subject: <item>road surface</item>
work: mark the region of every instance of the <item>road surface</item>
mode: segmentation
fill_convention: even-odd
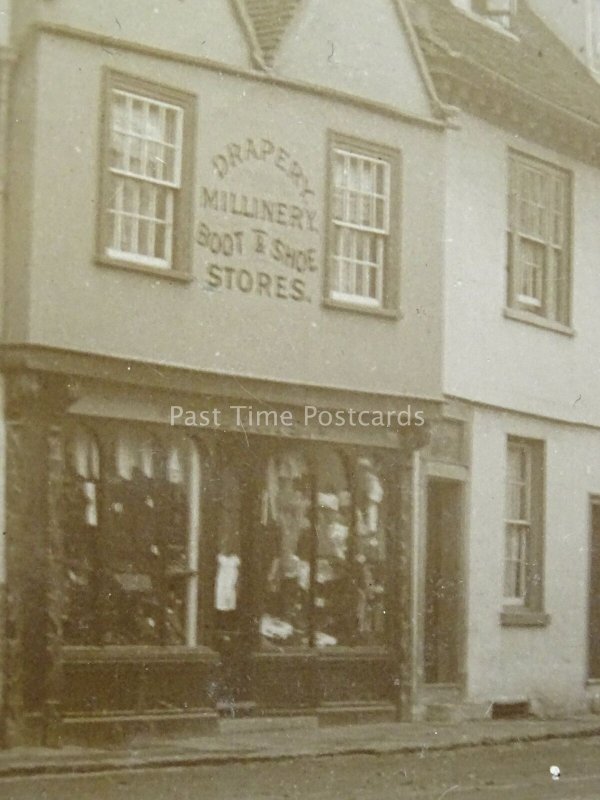
[[[0,800],[174,800],[389,800],[559,800],[600,800],[600,737],[486,747],[405,755],[341,756],[324,758],[181,768],[153,769],[76,776],[34,777],[0,780]],[[561,773],[559,780],[552,780],[551,766],[559,766]]]

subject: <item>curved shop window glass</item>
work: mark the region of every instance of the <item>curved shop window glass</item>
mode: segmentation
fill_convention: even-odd
[[[95,607],[98,590],[96,569],[98,546],[100,463],[100,452],[98,442],[92,433],[84,428],[77,428],[66,441],[65,486],[63,497],[63,509],[65,601],[64,635],[66,641],[76,644],[87,644],[93,642],[95,621]]]
[[[67,483],[67,508],[65,538],[67,585],[83,583],[88,587],[84,603],[68,602],[66,611],[65,641],[69,644],[140,645],[195,645],[197,641],[201,460],[194,443],[185,439],[174,441],[151,436],[143,429],[128,428],[118,432],[111,444],[113,469],[109,475],[93,467],[100,462],[89,440],[82,439],[78,429],[73,436],[73,463]],[[87,475],[79,474],[87,463]],[[82,491],[88,504],[83,506]]]
[[[290,448],[268,459],[261,503],[262,540],[261,544],[263,603],[260,628],[263,649],[303,646],[322,648],[338,646],[375,646],[385,644],[385,569],[386,539],[383,485],[377,463],[372,457],[338,452],[333,448],[319,445],[308,452]]]
[[[264,646],[275,645],[288,645],[305,646],[309,644],[309,603],[311,583],[312,539],[311,511],[312,499],[312,482],[308,463],[302,451],[291,449],[270,457],[267,464],[261,503],[261,520],[263,531],[261,547],[263,562],[262,576],[264,591],[264,605],[260,623],[260,632]]]

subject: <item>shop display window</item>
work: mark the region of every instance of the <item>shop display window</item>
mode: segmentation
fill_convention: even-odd
[[[384,489],[374,460],[366,456],[357,457],[339,453],[328,446],[316,446],[311,451],[284,450],[268,459],[261,504],[261,527],[260,558],[262,562],[263,606],[260,622],[260,634],[263,649],[268,650],[296,646],[324,648],[338,646],[373,646],[385,644],[385,567],[386,537],[383,512]]]
[[[315,643],[317,647],[384,644],[385,599],[385,537],[380,510],[383,499],[383,488],[373,461],[366,457],[355,459],[343,459],[334,451],[321,453],[317,466],[317,548],[315,610]]]
[[[73,426],[67,437],[63,513],[65,602],[63,627],[65,644],[85,646],[197,646],[202,603],[213,605],[208,620],[215,630],[256,635],[263,652],[314,648],[324,651],[335,647],[384,646],[386,642],[386,499],[380,466],[372,453],[320,443],[279,443],[269,448],[221,448],[211,467],[205,506],[201,505],[202,463],[195,440],[151,427],[111,424],[106,427]],[[200,586],[201,542],[207,579]]]
[[[200,459],[194,444],[189,440],[171,442],[152,437],[132,427],[119,432],[114,447],[114,467],[106,475],[95,438],[76,428],[67,445],[69,455],[65,493],[65,570],[67,586],[64,633],[67,644],[140,645],[193,645],[197,644],[198,600],[198,553],[200,530]],[[99,502],[100,492],[104,500],[102,511]]]

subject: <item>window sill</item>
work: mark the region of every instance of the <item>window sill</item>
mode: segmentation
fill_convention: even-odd
[[[173,269],[167,269],[126,262],[117,261],[103,257],[96,257],[96,263],[98,266],[112,268],[130,272],[139,273],[166,280],[184,283],[189,283],[194,280],[193,276],[189,273]]]
[[[565,335],[571,337],[575,336],[575,332],[573,328],[564,324],[546,319],[533,313],[508,307],[505,307],[503,313],[506,318],[529,324]]]
[[[272,651],[265,649],[252,654],[252,657],[261,660],[267,660],[271,658],[282,660],[287,658],[330,659],[381,660],[389,658],[389,652],[385,647],[375,645],[371,647],[365,646],[358,646],[354,647],[338,645],[319,648],[306,646],[307,647],[290,647]]]
[[[335,310],[339,310],[353,312],[360,314],[377,317],[385,319],[396,320],[401,319],[402,313],[395,309],[389,309],[364,305],[325,298],[322,302],[323,307]]]
[[[219,656],[216,652],[203,645],[192,647],[181,645],[167,645],[163,646],[149,645],[112,645],[102,646],[68,645],[63,647],[63,656],[66,663],[71,664],[82,664],[112,662],[164,662],[217,660]]]
[[[500,614],[500,619],[502,627],[547,627],[551,619],[550,615],[544,612],[518,607],[506,607]]]

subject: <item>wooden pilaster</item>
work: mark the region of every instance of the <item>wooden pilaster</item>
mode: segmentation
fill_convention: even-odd
[[[73,398],[66,379],[23,371],[7,373],[7,492],[6,501],[7,513],[6,548],[7,570],[7,605],[4,715],[6,743],[13,745],[36,741],[55,747],[60,737],[60,703],[62,692],[62,607],[63,600],[62,537],[59,506],[62,490],[64,461],[61,417]]]
[[[398,484],[399,493],[397,510],[398,518],[398,540],[395,554],[396,586],[396,595],[395,603],[397,614],[395,629],[394,645],[396,662],[395,678],[396,698],[396,713],[398,721],[410,721],[412,716],[413,702],[413,676],[415,667],[413,653],[414,622],[413,617],[413,576],[415,568],[414,560],[413,521],[419,498],[415,496],[414,471],[414,452],[426,446],[430,437],[430,428],[429,424],[418,427],[412,426],[398,431],[400,460],[398,467]]]

